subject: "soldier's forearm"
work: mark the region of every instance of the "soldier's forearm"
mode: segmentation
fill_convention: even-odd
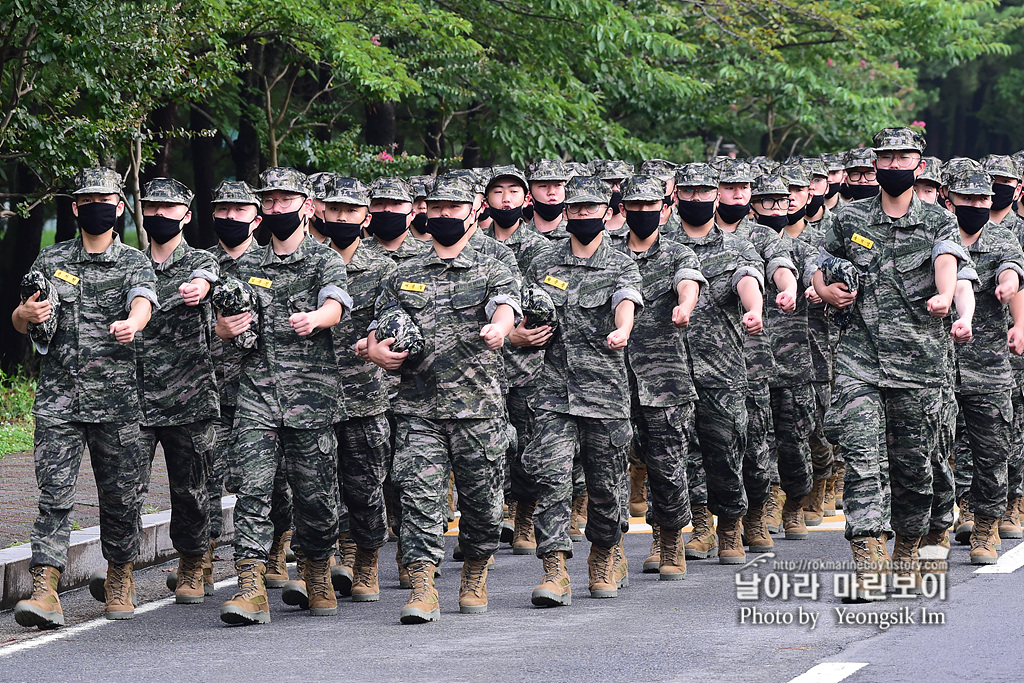
[[[1024,328],[1024,292],[1019,291],[1014,295],[1009,304],[1009,310],[1015,327]]]
[[[968,323],[972,322],[975,309],[975,298],[972,283],[967,280],[958,280],[956,284],[954,298],[958,319]]]
[[[693,280],[682,280],[677,287],[678,301],[678,305],[686,315],[690,315],[695,307],[699,294],[699,283]]]
[[[759,284],[757,280],[753,277],[748,275],[741,278],[736,287],[745,311],[761,314],[763,307],[763,301]]]
[[[507,337],[511,332],[514,327],[515,317],[515,312],[512,307],[506,304],[499,304],[496,308],[491,318],[491,324],[498,326],[502,332],[502,337]]]
[[[615,310],[615,321],[616,329],[621,330],[628,333],[632,331],[635,315],[635,305],[633,301],[624,298],[618,305]]]
[[[787,292],[795,297],[797,290],[797,281],[792,271],[787,268],[781,267],[776,269],[773,275],[773,280],[780,292]]]
[[[957,260],[955,256],[951,254],[941,254],[935,260],[934,266],[935,274],[935,281],[938,294],[951,300],[955,291],[957,279]]]
[[[328,298],[324,303],[316,312],[316,327],[320,329],[332,327],[340,322],[343,312],[342,306],[337,300]]]
[[[132,301],[128,320],[135,323],[137,331],[144,329],[150,320],[152,312],[152,305],[150,301],[143,297],[135,297]]]
[[[12,313],[11,318],[13,327],[21,334],[27,334],[28,330],[28,323],[27,319],[23,318],[20,313],[23,308],[20,304]]]

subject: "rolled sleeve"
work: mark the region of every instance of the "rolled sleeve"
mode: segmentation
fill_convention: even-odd
[[[965,280],[971,282],[972,290],[976,292],[980,291],[981,287],[980,279],[976,270],[972,267],[963,267],[958,270],[957,276],[957,280]]]
[[[1012,262],[1003,262],[997,269],[995,276],[997,281],[1003,272],[1010,270],[1017,273],[1019,281],[1018,286],[1018,291],[1024,288],[1024,269],[1022,269],[1020,265]]]
[[[198,279],[202,279],[207,281],[212,284],[218,283],[219,279],[217,275],[213,272],[204,268],[196,268],[191,274],[189,280]]]
[[[638,312],[643,310],[644,306],[642,295],[639,291],[631,287],[627,287],[618,290],[613,293],[612,300],[612,310],[614,311],[621,302],[628,299],[634,303]]]
[[[328,299],[333,299],[339,302],[343,309],[342,320],[348,319],[353,305],[353,301],[350,295],[339,287],[335,285],[327,285],[320,289],[318,295],[318,301],[317,308],[321,308]]]
[[[131,305],[135,298],[141,297],[149,301],[152,304],[154,312],[159,309],[159,301],[155,292],[149,288],[140,286],[136,286],[129,289],[126,296],[126,300],[125,311],[131,313]]]
[[[936,243],[932,251],[932,264],[940,256],[946,254],[952,254],[958,259],[958,265],[961,265],[968,261],[968,256],[962,245],[952,240],[943,240]]]
[[[786,256],[778,256],[770,259],[766,265],[765,270],[765,277],[770,280],[773,279],[776,272],[779,268],[785,268],[790,270],[794,274],[794,278],[798,276],[797,268],[790,258]]]
[[[764,276],[759,269],[749,266],[739,266],[733,273],[731,283],[732,290],[738,294],[738,285],[742,278],[746,276],[752,276],[758,283],[759,287],[762,292],[764,291]]]
[[[703,275],[700,270],[692,268],[684,267],[676,270],[673,280],[673,287],[678,288],[679,284],[685,281],[689,280],[697,282],[699,287],[699,292],[703,291],[708,284],[706,279]]]
[[[507,294],[501,294],[493,297],[485,304],[485,314],[489,321],[493,316],[498,306],[503,304],[511,307],[514,312],[514,326],[518,326],[523,319],[523,315],[520,303],[515,297]]]

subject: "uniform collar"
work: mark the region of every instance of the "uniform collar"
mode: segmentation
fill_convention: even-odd
[[[84,248],[81,236],[76,237],[72,251],[71,262],[88,262],[113,263],[117,261],[125,247],[121,241],[116,231],[113,236],[113,241],[104,252],[95,254],[87,252]]]
[[[152,245],[146,248],[146,253],[153,265],[154,271],[165,271],[171,268],[183,258],[187,252],[188,247],[183,237],[170,256],[166,260],[161,263],[156,263],[152,257]]]
[[[564,240],[564,246],[559,247],[562,249],[562,263],[566,265],[582,266],[595,269],[602,269],[607,266],[611,247],[609,245],[610,236],[606,233],[602,235],[601,242],[594,254],[588,258],[581,258],[574,255],[571,248],[571,240]]]

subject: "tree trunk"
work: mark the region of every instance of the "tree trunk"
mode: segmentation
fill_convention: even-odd
[[[397,129],[395,104],[391,102],[371,102],[365,105],[365,112],[364,138],[367,145],[375,147],[381,147],[390,152],[395,144]]]
[[[27,218],[16,217],[10,218],[0,244],[0,309],[9,318],[9,314],[20,304],[20,281],[23,275],[29,271],[39,252],[44,221],[45,206],[41,204],[33,209]],[[9,373],[13,372],[32,358],[27,336],[19,334],[9,322],[0,326],[0,368]],[[29,196],[40,189],[37,178],[25,164],[19,163],[15,170],[12,192]]]
[[[55,243],[71,240],[75,237],[77,230],[77,224],[72,208],[73,198],[68,195],[58,195],[55,197],[56,211],[56,226]]]
[[[252,111],[261,111],[263,107],[262,90],[257,76],[262,66],[263,47],[257,44],[250,44],[241,60],[253,66],[245,71],[240,94],[241,102],[238,126],[238,136],[233,147],[232,156],[235,166],[235,175],[238,180],[243,180],[256,187],[261,169],[261,151],[257,123],[252,117]]]
[[[205,135],[195,135],[191,141],[191,151],[193,167],[195,198],[192,207],[192,221],[184,227],[185,240],[194,247],[205,248],[214,245],[217,240],[213,229],[212,208],[212,189],[215,182],[213,164],[213,138]],[[196,107],[202,106],[197,104],[190,112],[190,127],[193,133],[209,132],[207,120]]]
[[[153,111],[150,116],[153,130],[157,132],[159,144],[151,166],[143,170],[141,177],[144,183],[156,177],[171,177],[172,137],[165,133],[174,129],[177,123],[177,104],[172,103],[159,108]]]

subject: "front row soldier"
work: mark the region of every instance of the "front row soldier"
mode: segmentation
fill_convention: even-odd
[[[399,614],[402,624],[416,624],[440,620],[439,596],[434,585],[435,570],[444,555],[444,538],[449,480],[453,472],[460,500],[460,542],[464,557],[458,606],[463,614],[487,611],[487,565],[499,544],[503,507],[504,454],[508,444],[501,384],[503,370],[499,350],[522,314],[514,275],[498,261],[482,254],[469,245],[475,190],[464,177],[450,176],[439,177],[428,194],[426,232],[432,236],[432,245],[422,255],[404,261],[382,281],[375,308],[377,321],[403,312],[422,333],[425,343],[421,359],[392,351],[393,337],[377,339],[378,327],[369,333],[367,354],[386,370],[401,370],[401,379],[392,405],[397,425],[392,476],[401,496],[402,512],[400,535],[402,558],[412,587],[408,601]]]
[[[47,629],[65,624],[57,589],[67,558],[77,477],[86,445],[89,449],[99,495],[101,547],[109,568],[105,592],[105,614],[108,619],[128,619],[134,616],[133,564],[139,552],[141,529],[139,490],[144,464],[139,425],[142,418],[137,382],[135,337],[147,324],[158,303],[153,268],[142,253],[121,243],[113,229],[124,208],[121,179],[113,169],[99,168],[81,171],[75,181],[73,210],[81,230],[79,238],[43,248],[29,272],[40,274],[54,291],[53,298],[33,293],[12,312],[12,325],[23,334],[55,317],[57,321],[42,360],[33,412],[35,419],[34,453],[40,508],[31,536],[32,596],[14,606],[16,623]]]

